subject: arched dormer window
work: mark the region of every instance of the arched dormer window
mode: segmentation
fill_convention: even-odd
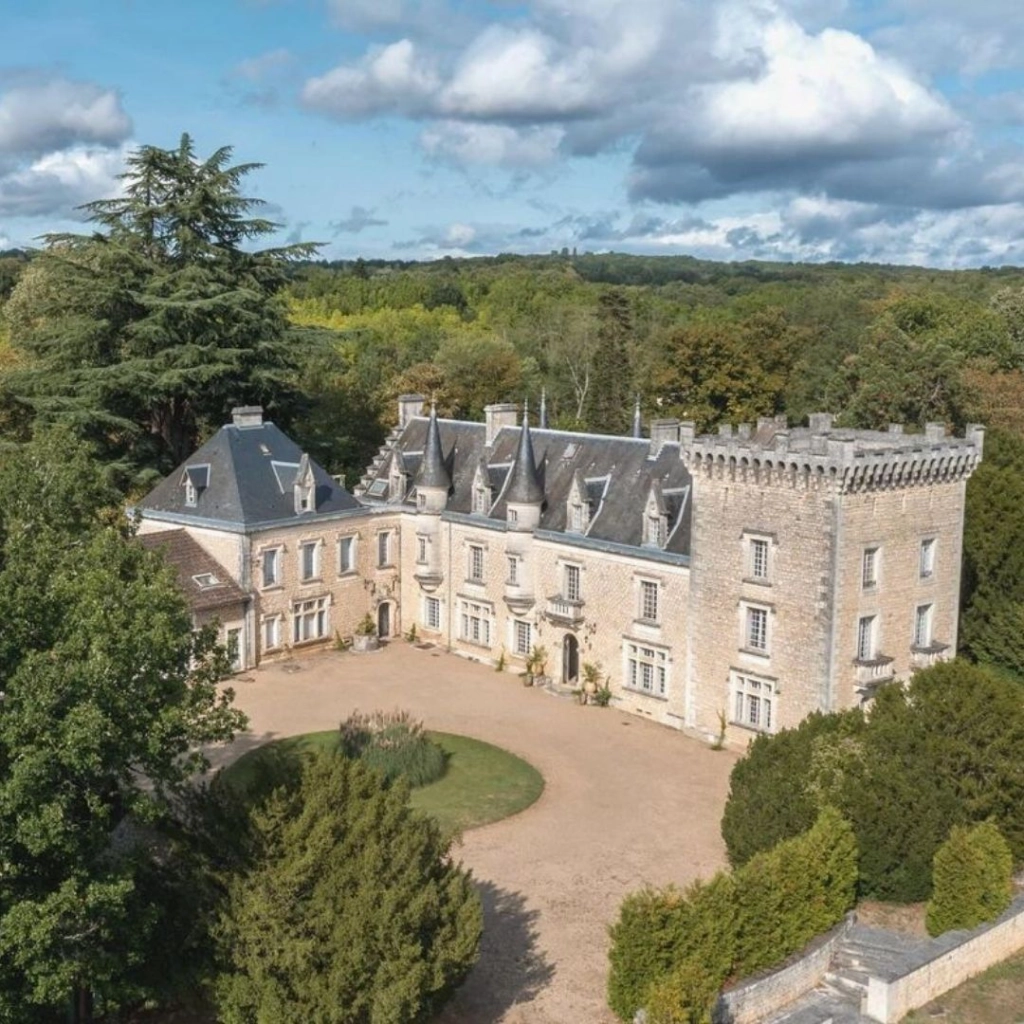
[[[663,548],[667,542],[669,522],[669,510],[656,480],[651,486],[644,509],[643,536],[643,545],[652,547]]]

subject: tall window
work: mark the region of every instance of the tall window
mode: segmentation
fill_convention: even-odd
[[[581,601],[581,570],[579,566],[573,565],[564,565],[564,595],[567,600],[572,601]]]
[[[574,532],[582,532],[584,528],[584,514],[583,505],[578,502],[573,502],[570,507],[570,530]]]
[[[768,579],[768,567],[769,543],[766,539],[752,538],[750,542],[750,574],[754,579],[763,580]]]
[[[512,524],[518,524],[518,510],[511,507],[507,509],[507,521]]]
[[[191,479],[186,478],[185,483],[185,504],[190,507],[195,507],[197,503],[197,490]]]
[[[874,547],[864,549],[862,560],[862,589],[870,589],[876,587],[878,580],[878,563],[879,549]]]
[[[421,536],[417,536],[417,562],[421,564],[428,562],[428,538]]]
[[[640,600],[639,615],[640,619],[649,622],[657,622],[659,618],[659,585],[656,581],[642,580],[640,584]]]
[[[746,646],[750,649],[757,651],[768,651],[768,609],[756,607],[747,607],[746,612],[745,635]]]
[[[353,536],[339,538],[338,547],[339,554],[338,567],[339,574],[343,574],[350,573],[355,571],[355,550],[356,538]]]
[[[625,646],[626,662],[625,684],[627,688],[651,695],[661,697],[667,696],[668,678],[668,659],[666,650],[628,642]]]
[[[491,634],[490,609],[485,605],[463,600],[461,608],[461,636],[464,640],[487,647],[491,647]]]
[[[519,564],[520,560],[518,556],[510,555],[507,560],[508,568],[508,575],[507,582],[512,585],[519,585]]]
[[[322,597],[317,599],[299,602],[293,604],[293,638],[295,643],[321,638],[327,635],[328,626],[327,597]]]
[[[468,579],[474,582],[482,582],[484,577],[484,548],[479,545],[470,545],[468,551]]]
[[[523,620],[515,620],[513,624],[513,649],[515,654],[523,656],[529,655],[532,649],[532,628],[531,623]]]
[[[280,582],[280,555],[281,553],[279,548],[272,548],[264,551],[262,555],[262,572],[263,586],[266,587],[274,586]]]
[[[378,567],[385,567],[391,565],[391,533],[388,531],[378,533]]]
[[[281,616],[271,616],[263,620],[263,646],[265,650],[270,650],[281,646]]]
[[[746,727],[767,732],[772,731],[776,720],[775,709],[776,696],[773,683],[768,681],[741,675],[733,675],[733,723]]]
[[[315,541],[301,543],[300,548],[300,573],[302,581],[308,581],[318,578],[320,574],[320,541]]]
[[[659,514],[647,516],[647,543],[654,546],[663,547],[665,538],[665,529],[664,518]]]
[[[858,624],[857,649],[857,659],[861,661],[869,661],[875,657],[876,640],[875,633],[876,616],[864,616],[859,619]]]
[[[930,578],[934,572],[935,548],[935,539],[926,539],[921,542],[919,558],[919,574],[921,579]]]
[[[482,486],[478,486],[473,488],[473,494],[472,511],[475,513],[487,513],[490,503],[490,492],[488,488]]]
[[[427,628],[433,630],[439,630],[441,621],[440,600],[434,597],[427,597],[424,599],[423,616],[423,625]]]
[[[921,648],[930,646],[932,639],[932,604],[919,605],[915,611],[914,636],[913,640],[914,646]]]

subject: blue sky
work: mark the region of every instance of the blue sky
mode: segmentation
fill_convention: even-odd
[[[569,248],[741,259],[864,260],[948,266],[1024,264],[1024,4],[1013,0],[434,0],[4,0],[0,44],[0,248],[30,243],[44,231],[74,227],[78,203],[114,193],[125,152],[140,142],[171,147],[186,130],[202,152],[233,144],[237,159],[267,165],[250,179],[251,192],[267,200],[283,239],[322,241],[328,258],[412,258]]]

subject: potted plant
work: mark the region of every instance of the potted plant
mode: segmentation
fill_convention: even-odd
[[[540,644],[533,648],[527,662],[527,675],[531,681],[525,685],[546,685],[550,680],[547,674],[547,660],[548,654],[546,648]]]
[[[600,686],[600,665],[589,662],[585,662],[582,667],[583,685],[582,687],[585,694],[589,697],[593,697],[597,692]]]
[[[356,627],[353,638],[352,651],[362,653],[378,650],[379,646],[376,623],[368,612]]]

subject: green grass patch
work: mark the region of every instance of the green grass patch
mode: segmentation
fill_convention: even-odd
[[[411,806],[434,817],[446,832],[454,834],[498,821],[524,810],[536,801],[543,791],[544,781],[540,773],[526,761],[496,746],[466,736],[428,731],[427,736],[444,750],[448,758],[447,770],[441,779],[412,791]],[[244,794],[251,791],[267,773],[280,755],[338,749],[339,735],[337,729],[300,735],[272,742],[247,752],[221,773],[220,781]]]

